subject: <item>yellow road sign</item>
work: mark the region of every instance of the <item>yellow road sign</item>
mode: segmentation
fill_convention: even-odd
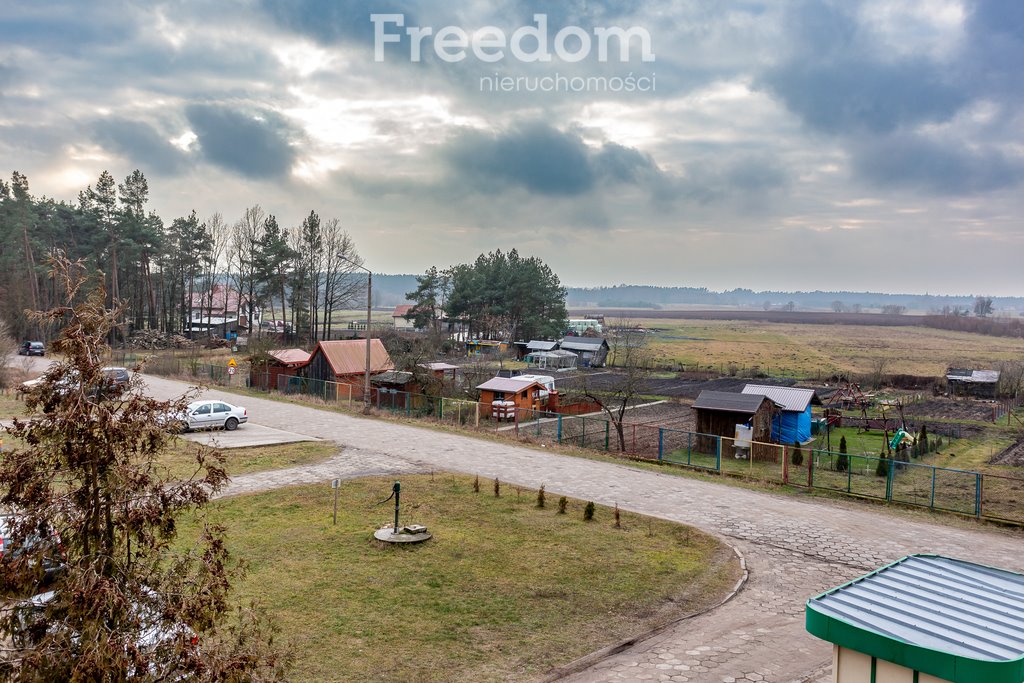
[[[237,363],[235,359],[231,358],[228,363],[229,367],[233,368],[237,367]]]

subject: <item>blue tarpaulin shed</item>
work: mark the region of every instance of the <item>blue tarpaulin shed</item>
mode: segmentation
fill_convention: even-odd
[[[811,406],[823,404],[813,389],[747,384],[741,393],[763,395],[782,406],[782,411],[773,418],[772,431],[772,441],[783,444],[804,443],[811,440]]]

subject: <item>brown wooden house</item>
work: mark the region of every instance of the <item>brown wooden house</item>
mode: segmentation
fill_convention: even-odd
[[[268,357],[251,363],[250,376],[250,386],[265,390],[277,390],[282,389],[280,377],[297,376],[300,367],[307,363],[310,357],[310,353],[298,348],[289,349],[275,349],[268,352]]]
[[[755,460],[775,460],[778,456],[780,449],[770,445],[773,418],[783,407],[763,395],[710,391],[701,392],[692,407],[696,414],[696,431],[703,437],[698,437],[697,448],[703,452],[713,452],[717,447],[717,440],[709,437],[716,436],[722,437],[722,455],[733,455],[733,446],[737,425],[749,424],[752,428],[751,441],[755,442],[749,451]]]
[[[482,417],[491,416],[494,411],[493,402],[498,401],[507,401],[513,403],[515,409],[537,411],[542,409],[541,392],[545,391],[545,387],[539,382],[532,380],[524,380],[515,378],[495,377],[476,387],[480,392],[480,413]],[[502,417],[513,417],[512,411],[508,411],[508,415]],[[499,415],[504,411],[498,411]]]
[[[366,340],[352,339],[350,340],[338,340],[320,341],[310,355],[309,360],[298,370],[301,376],[314,380],[362,386],[366,365]],[[393,362],[380,339],[372,338],[370,342],[371,353],[370,364],[371,375],[394,369]]]

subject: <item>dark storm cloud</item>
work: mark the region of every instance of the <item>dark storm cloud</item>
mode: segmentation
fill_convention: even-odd
[[[271,178],[283,176],[289,172],[296,155],[294,148],[290,144],[290,139],[296,134],[278,114],[268,111],[259,112],[258,115],[235,109],[228,105],[194,104],[186,107],[186,115],[197,137],[203,158],[214,164],[252,178]]]
[[[900,127],[930,121],[947,121],[968,101],[964,93],[944,82],[935,68],[922,61],[906,62],[899,64],[880,64],[851,56],[851,58],[822,63],[807,58],[767,73],[762,82],[810,127],[829,133],[845,133],[865,130],[875,133],[887,133]]]
[[[448,146],[445,155],[463,181],[479,190],[491,191],[508,184],[517,185],[537,194],[573,196],[589,192],[595,184],[595,175],[588,150],[581,138],[570,133],[564,133],[544,124],[528,124],[495,134],[489,134],[476,131],[462,133]]]
[[[415,25],[419,4],[411,0],[384,0],[368,3],[361,0],[294,0],[290,2],[279,2],[272,0],[262,0],[259,4],[265,13],[278,25],[286,29],[309,37],[323,44],[329,44],[344,40],[373,45],[374,26],[370,19],[370,14],[404,14],[408,25]],[[395,28],[391,27],[391,32],[396,32]]]
[[[170,143],[167,135],[162,135],[153,127],[146,123],[115,118],[99,121],[94,128],[94,138],[101,144],[113,150],[137,167],[145,166],[161,174],[171,175],[183,171],[191,156]]]
[[[593,155],[592,163],[598,173],[618,182],[635,183],[652,173],[657,173],[658,169],[651,156],[635,149],[623,146],[616,143],[606,143],[599,152]]]
[[[585,195],[601,185],[630,184],[654,191],[662,172],[651,156],[638,150],[612,142],[606,142],[597,150],[588,146],[580,136],[570,131],[564,132],[543,123],[530,121],[498,132],[463,131],[442,150],[442,156],[456,172],[457,181],[475,190],[485,192],[503,192],[510,186],[523,188],[537,195],[571,197]]]
[[[104,7],[92,6],[86,9],[77,3],[64,5],[41,3],[6,3],[4,11],[4,16],[0,22],[0,46],[20,45],[34,49],[70,53],[80,52],[84,48],[100,45],[106,46],[130,40],[137,32],[138,28],[130,16],[131,12],[106,11]]]
[[[766,72],[759,80],[760,86],[772,93],[812,128],[832,134],[868,131],[875,133],[887,133],[900,127],[924,122],[949,120],[967,101],[965,93],[950,83],[945,69],[922,58],[895,58],[889,54],[874,54],[864,40],[855,18],[837,6],[815,2],[801,4],[789,16],[792,33],[794,53],[786,62]]]
[[[1024,4],[1018,0],[979,0],[973,4],[967,25],[970,38],[970,48],[965,60],[970,77],[965,84],[974,91],[984,93],[988,96],[1019,102],[1024,94],[1024,84],[1020,77],[1020,66],[1024,61]]]
[[[993,190],[1015,185],[1024,179],[1024,166],[1019,159],[1010,158],[998,149],[975,149],[950,141],[934,141],[914,135],[896,135],[887,137],[868,138],[853,147],[853,165],[857,173],[882,188],[903,187],[939,194],[962,195]]]

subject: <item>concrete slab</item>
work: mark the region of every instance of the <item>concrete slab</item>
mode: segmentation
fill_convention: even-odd
[[[283,444],[305,441],[314,441],[321,440],[315,437],[278,429],[249,422],[240,426],[234,431],[230,432],[222,429],[216,430],[207,430],[182,434],[181,437],[197,443],[224,449]]]

